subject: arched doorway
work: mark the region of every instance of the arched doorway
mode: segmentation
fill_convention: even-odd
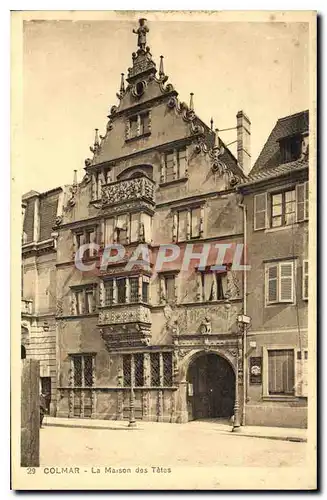
[[[225,358],[214,353],[203,353],[194,360],[189,366],[187,374],[187,395],[188,419],[193,420],[209,418],[230,418],[233,414],[235,395],[235,374],[231,365]]]

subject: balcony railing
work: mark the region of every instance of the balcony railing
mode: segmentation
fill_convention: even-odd
[[[149,307],[145,305],[141,304],[122,304],[124,305],[109,306],[102,309],[99,314],[99,325],[106,325],[132,323],[142,323],[151,324],[151,313]]]
[[[118,305],[105,308],[99,313],[99,320],[98,324],[100,327],[101,336],[104,341],[106,346],[109,351],[118,350],[133,347],[143,347],[149,344],[151,336],[151,313],[149,307],[144,304],[125,304],[123,305]]]
[[[155,182],[147,177],[140,177],[132,179],[114,182],[103,186],[102,189],[102,205],[113,205],[142,199],[151,203],[154,204],[155,200],[154,193]]]
[[[21,299],[21,313],[26,315],[31,315],[32,313],[32,307],[33,301],[29,299]]]

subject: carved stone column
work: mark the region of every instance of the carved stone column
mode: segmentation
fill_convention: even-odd
[[[105,304],[105,291],[104,282],[101,280],[99,283],[99,304],[102,308]]]
[[[177,152],[178,151],[174,150],[173,155],[173,177],[175,180],[178,176],[178,167]]]

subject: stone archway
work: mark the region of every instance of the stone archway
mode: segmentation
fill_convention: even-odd
[[[204,419],[209,418],[224,418],[228,419],[233,415],[235,399],[235,372],[233,367],[230,362],[224,357],[215,352],[209,352],[201,351],[191,358],[186,372],[187,392],[186,390],[188,420]]]

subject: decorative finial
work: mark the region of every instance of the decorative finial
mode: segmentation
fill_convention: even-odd
[[[218,132],[219,134],[219,130],[217,127],[215,130],[215,139],[214,148],[217,149],[219,148],[219,137]]]
[[[73,186],[77,186],[77,170],[74,170],[73,185]]]
[[[190,93],[190,102],[189,109],[192,111],[194,111],[194,104],[193,99],[194,93]]]
[[[210,124],[211,132],[213,129],[214,122],[212,116],[210,120]]]
[[[163,62],[164,56],[161,55],[160,58],[159,76],[160,77],[164,76],[164,69]]]
[[[98,131],[97,127],[95,130],[95,135],[94,146],[97,147],[100,145]]]
[[[147,20],[145,18],[141,18],[140,20],[139,18],[139,26],[137,30],[133,29],[133,33],[137,34],[138,35],[138,39],[137,44],[139,48],[139,50],[144,51],[146,47],[146,35],[149,31],[149,29],[146,24],[145,24]]]
[[[124,73],[121,73],[121,78],[120,91],[120,95],[123,95],[125,91],[124,75]]]

